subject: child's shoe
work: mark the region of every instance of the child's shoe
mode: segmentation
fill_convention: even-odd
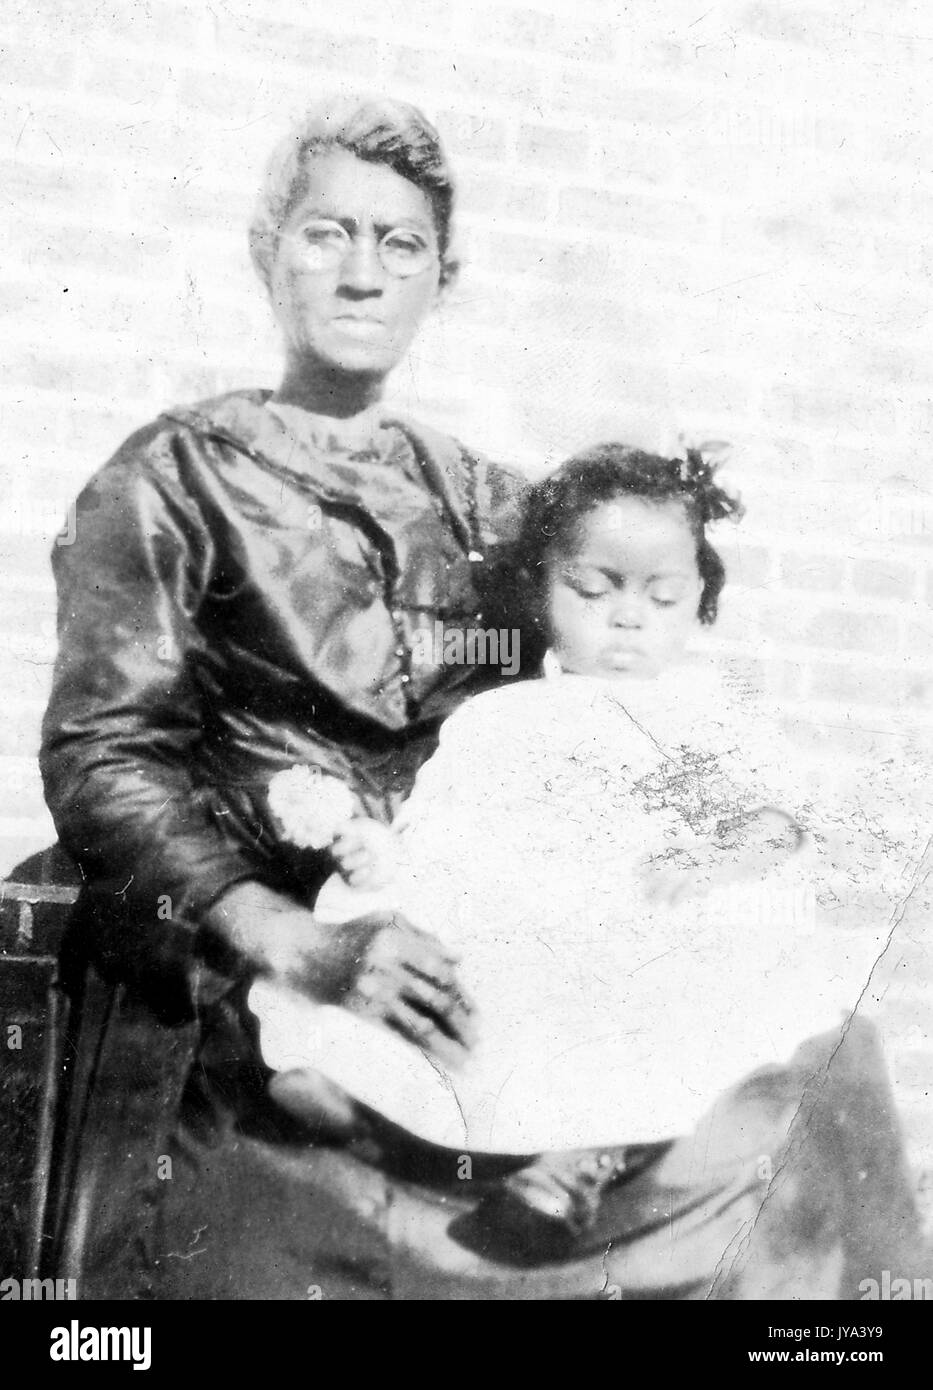
[[[603,1201],[609,1191],[641,1169],[658,1152],[658,1145],[543,1155],[503,1180],[482,1202],[475,1215],[483,1230],[484,1252],[494,1255],[499,1249],[510,1260],[560,1259],[571,1254],[596,1228]]]

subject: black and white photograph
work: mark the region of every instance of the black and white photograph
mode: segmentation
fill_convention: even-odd
[[[159,1370],[158,1334],[129,1303],[405,1301],[729,1302],[759,1305],[761,1332],[736,1341],[744,1361],[884,1362],[880,1304],[933,1301],[933,332],[933,21],[919,0],[726,1],[442,0],[10,0],[1,18],[5,240],[0,537],[3,719],[0,758],[0,1301],[55,1304],[36,1363],[120,1360]]]

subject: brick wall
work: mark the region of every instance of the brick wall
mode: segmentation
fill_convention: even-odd
[[[263,159],[292,116],[321,91],[366,88],[413,98],[438,120],[458,169],[464,275],[400,372],[395,394],[415,413],[533,471],[599,436],[657,445],[714,439],[732,442],[729,472],[749,506],[744,526],[722,541],[733,581],[715,641],[780,701],[804,755],[843,765],[853,755],[900,758],[929,743],[933,655],[933,495],[928,484],[931,407],[928,380],[933,202],[929,26],[920,0],[868,0],[856,7],[818,0],[776,5],[737,0],[709,9],[693,2],[362,0],[228,0],[217,6],[159,0],[115,6],[88,0],[39,0],[7,6],[0,24],[4,85],[0,166],[11,232],[0,274],[8,365],[0,390],[3,429],[0,628],[7,646],[0,844],[5,868],[52,837],[33,761],[55,643],[46,551],[73,492],[127,432],[165,405],[238,385],[275,383],[278,342],[246,255],[244,230]],[[914,1151],[933,1162],[930,1013],[933,955],[921,942],[917,897],[902,952],[887,959],[882,1012]]]

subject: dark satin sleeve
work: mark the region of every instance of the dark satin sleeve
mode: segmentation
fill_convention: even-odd
[[[91,880],[104,880],[145,923],[190,923],[232,884],[255,875],[255,865],[213,818],[192,777],[193,753],[201,736],[202,709],[192,670],[201,642],[195,619],[211,573],[214,546],[197,506],[180,485],[170,432],[155,426],[133,437],[78,497],[74,543],[54,549],[53,565],[59,598],[59,647],[51,696],[44,722],[40,760],[46,797],[62,842]]]
[[[515,545],[520,527],[524,501],[531,484],[525,476],[495,463],[483,461],[479,493],[484,541],[484,563],[477,571],[475,578],[484,620],[489,626],[520,632],[521,645],[521,672],[523,677],[537,675],[546,647],[544,636],[527,604],[527,579],[521,572],[521,560]]]
[[[482,461],[481,494],[484,530],[488,529],[497,545],[506,546],[515,538],[520,522],[522,504],[530,485],[527,478],[511,469],[489,461]]]

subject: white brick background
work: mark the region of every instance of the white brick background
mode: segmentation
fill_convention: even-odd
[[[420,103],[440,126],[459,176],[463,276],[394,384],[403,405],[496,455],[538,472],[572,449],[608,436],[659,446],[687,439],[732,441],[730,472],[749,506],[742,528],[722,540],[732,578],[716,640],[779,700],[804,753],[843,762],[852,754],[902,758],[910,741],[929,744],[933,674],[933,504],[930,427],[933,24],[916,0],[790,3],[732,0],[708,9],[694,0],[515,0],[341,0],[96,3],[92,0],[8,0],[0,20],[3,83],[0,185],[9,223],[0,275],[6,367],[0,387],[0,555],[4,576],[0,631],[6,641],[0,870],[52,838],[35,769],[37,735],[55,643],[47,547],[74,492],[129,431],[168,404],[237,386],[274,384],[279,363],[276,337],[246,253],[245,227],[265,155],[307,100],[331,89],[388,91]],[[933,1164],[931,1004],[933,960],[917,898],[885,992],[884,1023],[915,1154]]]

